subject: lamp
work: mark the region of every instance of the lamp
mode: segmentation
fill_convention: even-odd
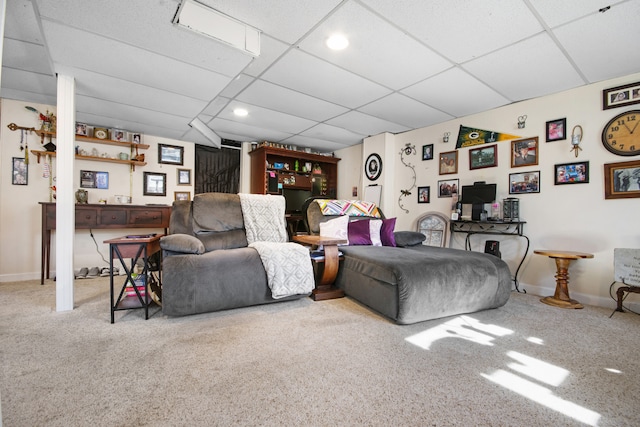
[[[241,50],[254,56],[260,56],[260,30],[234,19],[200,3],[193,0],[183,0],[175,14],[172,22],[177,25],[223,42]]]
[[[200,133],[208,140],[211,142],[213,147],[217,148],[221,148],[221,138],[203,122],[199,118],[195,117],[189,124],[189,126],[196,129]]]

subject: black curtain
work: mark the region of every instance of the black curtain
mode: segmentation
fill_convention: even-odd
[[[239,149],[225,148],[218,149],[196,144],[195,155],[195,178],[194,185],[196,194],[209,192],[238,193],[239,189],[240,169],[240,160],[241,152]],[[240,147],[240,143],[233,141],[223,140],[221,143],[227,146]]]

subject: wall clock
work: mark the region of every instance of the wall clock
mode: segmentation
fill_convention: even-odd
[[[628,156],[640,155],[640,110],[631,110],[617,115],[610,120],[605,126],[602,133],[602,143],[607,150],[617,155]]]
[[[365,174],[369,180],[373,181],[377,180],[380,176],[382,171],[382,161],[380,156],[375,153],[371,153],[368,157],[365,163],[364,170],[365,168]]]

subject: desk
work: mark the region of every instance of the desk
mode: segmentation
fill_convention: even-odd
[[[75,229],[119,229],[142,228],[163,228],[166,235],[171,213],[171,206],[159,205],[139,205],[117,204],[110,205],[96,204],[75,204]],[[50,277],[50,250],[52,230],[56,230],[56,202],[40,202],[42,209],[41,254],[41,285],[44,284],[44,279]]]
[[[316,301],[344,297],[344,291],[333,286],[339,267],[339,257],[338,244],[347,243],[348,240],[324,237],[316,235],[297,235],[292,238],[296,242],[309,245],[316,246],[322,245],[324,249],[324,260],[313,260],[316,264],[324,262],[321,276],[316,284],[316,288],[312,292],[312,298]]]
[[[517,277],[520,269],[528,253],[530,243],[529,239],[524,233],[524,227],[525,221],[470,221],[460,220],[458,221],[450,221],[450,229],[451,233],[466,233],[465,246],[466,251],[471,249],[470,237],[475,234],[494,235],[510,235],[524,238],[526,241],[526,248],[513,278],[516,291],[520,292]],[[526,289],[522,291],[526,294]]]
[[[556,276],[556,289],[553,297],[549,296],[541,299],[540,301],[546,304],[562,308],[567,308],[582,309],[583,305],[569,297],[568,285],[569,281],[568,269],[570,261],[579,259],[590,258],[594,258],[593,254],[570,251],[546,250],[534,250],[534,253],[546,256],[555,259],[557,271]]]
[[[114,313],[118,310],[127,310],[141,308],[145,308],[145,320],[148,320],[148,308],[152,301],[149,290],[150,280],[156,280],[151,271],[149,260],[150,256],[160,251],[160,239],[163,235],[148,235],[150,236],[132,238],[122,237],[103,241],[110,245],[110,279],[111,323],[114,323]],[[116,299],[115,294],[113,268],[113,259],[119,260],[123,266],[126,274],[125,280]],[[140,290],[133,277],[134,269],[139,259],[143,260],[143,270],[140,276],[144,278],[144,291]],[[132,285],[135,295],[126,295],[125,290],[128,284]],[[161,263],[158,263],[158,285],[161,286]],[[131,259],[130,268],[126,265],[125,258]]]

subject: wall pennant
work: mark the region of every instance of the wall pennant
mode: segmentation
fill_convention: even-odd
[[[456,149],[488,143],[494,143],[498,141],[503,141],[522,138],[519,136],[501,133],[485,130],[467,127],[461,125],[460,128],[456,146]]]

